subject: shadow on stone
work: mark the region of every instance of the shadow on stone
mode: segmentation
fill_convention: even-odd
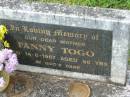
[[[16,76],[11,76],[11,79],[10,84],[5,92],[7,96],[8,97],[26,97],[32,92],[33,88],[33,80],[27,76],[24,76],[20,75],[22,76],[18,75],[14,75]]]

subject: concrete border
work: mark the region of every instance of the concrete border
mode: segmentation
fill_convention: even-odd
[[[18,70],[30,71],[41,72],[49,74],[65,76],[69,77],[73,77],[87,79],[101,80],[105,81],[110,80],[115,83],[124,84],[126,83],[126,77],[128,62],[128,51],[129,43],[130,23],[130,11],[120,10],[106,9],[94,8],[82,7],[72,6],[74,7],[69,6],[48,4],[42,4],[33,3],[31,4],[27,3],[26,4],[24,0],[15,0],[14,1],[14,2],[5,1],[5,2],[0,1],[6,6],[0,6],[0,18],[2,19],[6,19],[24,21],[42,23],[52,24],[68,26],[72,26],[88,28],[95,29],[109,30],[113,32],[112,54],[111,69],[111,77],[109,78],[101,76],[98,76],[80,73],[70,72],[66,71],[56,70],[44,68],[37,68],[30,66],[20,65],[18,66]],[[15,1],[17,1],[18,1],[17,4],[13,6],[10,6],[15,3]],[[46,10],[44,9],[39,9],[42,8],[46,8]]]

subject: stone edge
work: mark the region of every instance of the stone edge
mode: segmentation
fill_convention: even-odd
[[[108,30],[113,31],[113,39],[112,50],[113,48],[112,55],[112,65],[111,76],[110,80],[113,82],[123,84],[127,83],[126,82],[127,62],[128,56],[128,45],[129,33],[130,29],[128,29],[130,25],[128,21],[126,22],[122,22],[119,20],[108,20],[100,18],[84,18],[76,16],[72,16],[60,14],[41,13],[33,12],[28,12],[19,10],[1,9],[0,7],[0,15],[1,15],[3,19],[8,19],[15,20],[28,21],[40,23],[54,24],[58,25],[73,26],[89,28],[98,29]],[[67,71],[55,70],[51,69],[43,68],[43,72],[46,73],[67,76],[79,78],[79,77],[87,79],[87,78],[92,79],[106,80],[106,77],[97,76],[93,75],[78,73],[74,73],[76,72],[71,73]],[[27,69],[31,71],[31,70],[33,71],[40,70],[41,72],[41,67],[40,69],[38,68],[34,70],[35,69],[29,69],[32,67],[26,67],[22,65],[22,67],[20,64],[19,70],[27,70]],[[50,70],[54,72],[47,72],[47,70],[50,71]],[[38,19],[36,22],[36,18]],[[124,31],[126,32],[121,32]],[[123,34],[123,39],[122,37]],[[125,44],[120,44],[123,43]],[[37,18],[38,17],[40,18]]]

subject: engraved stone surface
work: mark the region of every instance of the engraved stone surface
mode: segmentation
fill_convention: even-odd
[[[99,30],[99,32],[106,31],[107,31],[107,34],[112,32],[112,35],[108,35],[108,39],[111,39],[112,43],[111,46],[107,47],[112,47],[111,51],[108,54],[108,59],[112,58],[108,67],[108,71],[104,69],[106,67],[103,65],[103,69],[99,68],[101,69],[98,71],[102,70],[102,73],[97,73],[98,69],[93,70],[93,65],[90,71],[85,71],[85,73],[74,71],[76,72],[72,72],[70,69],[69,71],[49,68],[43,68],[35,66],[26,66],[30,64],[27,64],[19,65],[18,68],[20,70],[37,72],[41,72],[49,74],[64,76],[83,79],[90,79],[117,83],[125,85],[126,81],[126,76],[128,61],[128,52],[129,42],[130,22],[130,11],[124,10],[105,9],[99,8],[80,7],[76,6],[67,6],[59,4],[50,4],[30,3],[26,2],[26,0],[0,0],[0,19],[13,20],[17,21],[30,22],[33,24],[32,22],[34,22],[38,25],[37,23],[45,24],[50,25],[61,26],[65,27],[66,25],[69,29],[65,29],[66,31],[74,27],[75,28],[92,29],[92,31],[96,31]],[[69,65],[69,68],[78,68],[73,66]],[[105,64],[101,60],[100,65]],[[52,66],[51,67],[55,66],[55,64],[48,64]],[[19,30],[19,27],[15,27],[16,30]],[[39,61],[38,59],[37,63],[39,64],[41,60]],[[73,57],[73,55],[69,55],[69,57]],[[30,37],[35,40],[35,36],[34,38]],[[51,27],[53,28],[51,29],[57,29],[55,28]],[[105,37],[107,36],[103,36],[101,37]],[[56,46],[57,48],[60,46]],[[60,53],[60,50],[59,52],[56,53]],[[108,74],[105,73],[108,72]],[[106,41],[109,42],[111,41]],[[92,46],[87,46],[90,47]],[[77,60],[72,60],[75,61]],[[85,62],[88,63],[90,62]],[[104,75],[106,76],[101,76]]]
[[[111,31],[99,30],[75,27],[64,26],[60,26],[47,24],[42,24],[30,22],[25,22],[6,20],[0,20],[2,24],[6,25],[8,29],[9,33],[8,40],[10,44],[12,49],[17,53],[20,65],[21,64],[27,64],[29,65],[43,67],[57,69],[69,71],[76,72],[86,73],[98,75],[110,76],[111,72],[111,66],[112,46],[112,33]]]

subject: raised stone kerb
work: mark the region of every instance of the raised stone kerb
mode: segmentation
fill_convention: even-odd
[[[23,65],[19,65],[18,68],[20,70],[28,71],[41,72],[49,74],[72,77],[86,79],[90,79],[106,81],[109,80],[113,82],[121,84],[125,84],[126,82],[126,75],[128,60],[128,47],[129,43],[130,23],[130,11],[124,10],[105,9],[99,8],[80,7],[76,6],[69,6],[54,4],[44,4],[34,3],[30,4],[23,0],[10,0],[12,1],[6,0],[0,0],[0,19],[16,20],[21,21],[50,24],[67,26],[78,27],[103,30],[112,31],[113,40],[112,41],[112,50],[111,71],[111,76],[110,78],[102,76],[89,74],[72,72],[59,70],[49,69],[45,68],[35,67]]]

